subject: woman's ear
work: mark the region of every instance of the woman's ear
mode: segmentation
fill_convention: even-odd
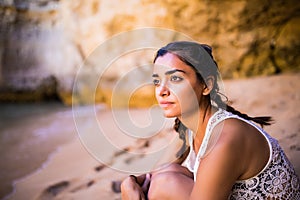
[[[205,80],[205,82],[206,84],[204,89],[203,90],[202,94],[205,95],[209,95],[214,86],[215,80],[216,79],[212,76],[208,76]]]

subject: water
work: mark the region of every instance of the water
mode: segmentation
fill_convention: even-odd
[[[72,140],[76,135],[76,131],[72,115],[72,107],[67,107],[57,102],[47,102],[49,103],[15,104],[0,104],[0,181],[0,198],[2,198],[13,190],[12,184],[13,180],[20,178],[33,172],[42,166],[44,162],[48,159],[49,155],[55,151],[59,146]]]

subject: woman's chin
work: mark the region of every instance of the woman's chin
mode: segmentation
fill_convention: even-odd
[[[177,115],[176,114],[164,111],[165,112],[163,112],[165,117],[168,118],[174,118],[179,116]]]

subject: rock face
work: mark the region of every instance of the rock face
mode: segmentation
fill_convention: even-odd
[[[274,74],[289,71],[295,71],[300,69],[300,60],[298,56],[300,49],[300,5],[297,0],[254,0],[250,1],[244,0],[227,1],[217,0],[213,1],[155,0],[130,0],[126,1],[116,0],[108,1],[102,0],[0,0],[0,59],[1,63],[0,88],[0,100],[6,100],[10,101],[43,99],[57,96],[65,102],[70,103],[76,74],[82,63],[96,47],[106,41],[112,36],[121,32],[146,27],[157,27],[170,29],[186,35],[202,43],[210,44],[213,48],[215,58],[219,65],[223,78],[232,78]],[[104,76],[108,81],[118,80],[129,67],[116,63],[114,72]],[[140,65],[141,55],[130,58],[130,65]],[[108,54],[126,43],[110,44]],[[95,98],[100,101],[104,101],[103,93]],[[101,60],[90,69],[96,66],[102,68]],[[177,37],[175,32],[174,37],[170,37],[170,41]]]
[[[64,91],[70,91],[71,87],[72,77],[75,73],[76,67],[81,60],[81,58],[73,44],[65,34],[64,26],[60,19],[59,6],[58,2],[36,2],[16,1],[11,5],[3,6],[1,11],[2,19],[1,27],[2,59],[1,65],[2,71],[1,88],[3,92],[7,94],[12,94],[6,98],[13,98],[34,99],[40,99],[46,97],[51,97],[56,96],[57,90]],[[13,92],[17,95],[14,98]]]

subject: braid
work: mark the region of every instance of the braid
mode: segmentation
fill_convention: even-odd
[[[265,125],[271,125],[273,121],[272,117],[268,116],[255,117],[251,117],[246,114],[240,112],[231,106],[225,103],[222,99],[220,95],[220,94],[226,98],[226,101],[229,99],[224,95],[219,92],[219,87],[217,83],[216,75],[215,74],[215,79],[214,86],[211,92],[210,98],[216,103],[217,107],[224,109],[227,111],[239,116],[247,120],[250,120],[255,122],[259,124],[263,127]],[[206,51],[210,56],[216,65],[217,66],[218,66],[212,54],[212,48],[209,46],[205,44],[201,44],[201,45]]]
[[[227,104],[223,101],[219,92],[219,89],[216,82],[215,81],[215,86],[211,92],[211,98],[217,105],[217,107],[224,109],[227,111],[239,116],[247,120],[250,120],[257,123],[261,125],[261,127],[269,125],[271,125],[273,121],[272,117],[268,116],[252,117],[251,117],[244,113],[242,113],[231,106]],[[227,98],[226,102],[228,99],[224,94],[223,96]]]
[[[253,121],[261,125],[262,127],[266,125],[267,127],[267,125],[271,125],[273,121],[272,117],[268,116],[252,117],[251,117],[246,114],[242,113],[238,111],[232,107],[228,105],[227,104],[226,110],[243,118],[249,120]]]
[[[183,143],[180,149],[176,154],[177,159],[178,158],[181,158],[187,149],[187,145],[186,136],[187,127],[183,125],[179,119],[177,117],[175,120],[175,123],[173,127],[176,132],[178,132],[179,136],[179,137],[183,142]]]

